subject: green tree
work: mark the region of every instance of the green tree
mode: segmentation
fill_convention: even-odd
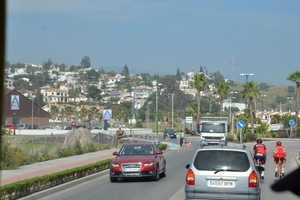
[[[298,120],[299,106],[300,90],[300,71],[296,71],[293,73],[288,75],[290,76],[287,77],[287,81],[288,80],[295,83],[296,85],[296,110],[295,108],[296,116],[295,126],[298,130]]]
[[[21,91],[26,91],[30,89],[29,82],[26,81],[22,79],[19,79],[13,82],[14,89]]]
[[[44,70],[49,70],[50,68],[53,64],[52,60],[49,58],[45,63],[45,60],[42,64]]]
[[[34,103],[40,107],[43,107],[45,104],[46,106],[46,104],[43,99],[43,95],[41,93],[39,89],[36,94],[36,97],[33,99]]]
[[[70,106],[66,106],[64,110],[64,117],[67,118],[68,121],[71,121],[71,118],[75,116],[75,109],[74,108]]]
[[[260,126],[256,127],[256,133],[260,134],[262,137],[265,137],[265,135],[269,127],[269,125],[263,122]]]
[[[224,82],[224,78],[222,74],[218,71],[211,74],[213,75],[211,75],[213,78],[213,82],[216,86],[217,85],[222,82]]]
[[[89,121],[89,111],[84,107],[82,107],[79,112],[79,118],[82,120],[80,121],[87,122]]]
[[[129,76],[129,69],[125,63],[125,65],[123,69],[121,74],[124,76],[125,76],[125,78]]]
[[[224,98],[225,97],[230,93],[230,87],[224,82],[219,82],[217,86],[215,87],[214,94],[217,94],[219,96],[220,104],[220,108],[223,108],[223,104]],[[222,116],[222,109],[220,109],[220,116]]]
[[[207,88],[208,87],[208,83],[206,79],[204,74],[202,73],[198,73],[200,74],[195,74],[193,78],[192,82],[190,82],[190,86],[194,88],[196,88],[197,108],[197,123],[199,122],[200,118],[200,110],[201,90],[203,90]]]
[[[280,115],[276,114],[274,115],[273,116],[271,122],[273,124],[281,123],[282,121],[282,117]]]
[[[243,87],[242,92],[241,90],[242,98],[245,99],[247,98],[248,100],[250,114],[251,128],[251,132],[254,133],[254,124],[253,107],[253,99],[256,98],[260,98],[261,96],[260,92],[258,90],[258,84],[257,84],[252,81],[250,82],[248,82],[242,85]]]
[[[69,71],[72,72],[78,72],[78,71],[80,67],[81,66],[77,66],[73,65],[71,67],[70,65]]]
[[[69,98],[71,101],[76,102],[76,98],[79,97],[80,94],[78,90],[76,89],[72,89],[74,90],[71,90],[68,92]]]
[[[86,72],[87,75],[87,79],[88,78],[90,82],[97,82],[100,76],[100,74],[94,69],[92,69]]]
[[[85,68],[90,68],[91,66],[90,58],[88,56],[84,56],[81,61],[80,66],[81,64],[82,68],[87,69]]]
[[[54,105],[52,105],[51,104],[49,113],[50,115],[52,120],[54,121],[58,116],[60,112],[58,107]]]
[[[260,83],[259,86],[260,91],[261,90],[268,91],[270,87],[267,83]]]
[[[177,73],[176,71],[175,79],[178,81],[182,79],[181,74],[179,68],[177,68]]]
[[[101,97],[102,99],[101,94],[101,90],[96,87],[97,86],[92,85],[90,86],[88,86],[87,91],[87,98],[92,99],[94,100],[92,101],[98,100],[96,101],[100,101]]]

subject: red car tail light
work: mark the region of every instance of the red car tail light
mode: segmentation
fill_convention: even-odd
[[[186,181],[187,185],[195,185],[195,177],[194,172],[190,169],[189,169],[186,176]]]
[[[258,185],[258,179],[257,175],[255,171],[252,171],[250,175],[249,174],[248,182],[248,186],[251,188],[257,187]]]

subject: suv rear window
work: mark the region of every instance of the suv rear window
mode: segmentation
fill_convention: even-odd
[[[204,151],[200,151],[198,152],[194,161],[194,165],[197,170],[205,170],[209,171],[226,170],[226,169],[231,170],[246,171],[249,169],[250,165],[247,154],[244,152],[237,151],[215,150],[208,150]]]

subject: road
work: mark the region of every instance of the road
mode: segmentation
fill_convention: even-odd
[[[190,149],[182,148],[176,149],[163,153],[167,160],[167,175],[165,178],[161,178],[158,182],[152,181],[135,179],[133,180],[122,180],[116,183],[110,183],[108,175],[103,176],[67,189],[42,198],[42,200],[59,199],[63,200],[68,199],[76,200],[87,199],[115,200],[126,199],[136,200],[145,199],[174,200],[180,200],[184,199],[184,190],[186,170],[184,166],[190,162],[195,151],[198,146],[198,142],[197,139],[190,139],[192,145]],[[272,157],[272,151],[276,141],[269,141],[265,142],[268,152],[268,157],[266,165],[265,180],[261,185],[262,193],[261,199],[272,199],[276,200],[289,199],[289,200],[300,199],[296,196],[289,192],[281,193],[276,193],[271,190],[270,187],[276,180],[274,176],[274,167]],[[285,170],[287,174],[298,167],[295,159],[299,153],[299,144],[300,140],[287,140],[282,141],[287,150],[288,150],[287,163]],[[246,144],[247,148],[252,149],[254,143]],[[175,138],[173,141],[178,142]]]

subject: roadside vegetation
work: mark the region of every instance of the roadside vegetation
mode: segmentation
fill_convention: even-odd
[[[46,142],[25,140],[17,142],[14,140],[20,136],[13,137],[15,136],[2,136],[1,155],[0,170],[6,170],[17,169],[23,165],[28,165],[33,163],[40,162],[77,155],[108,149],[111,147],[106,144],[101,144],[95,142],[88,146],[82,147],[78,140],[74,148],[68,147],[70,148],[62,148],[62,143],[52,142]]]

